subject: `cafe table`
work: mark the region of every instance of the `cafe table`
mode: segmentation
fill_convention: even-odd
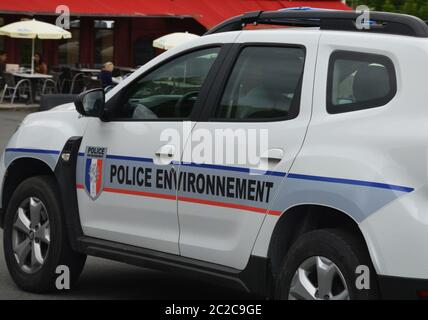
[[[75,72],[82,73],[91,73],[96,74],[101,72],[101,70],[99,69],[83,68],[72,68],[71,70]]]

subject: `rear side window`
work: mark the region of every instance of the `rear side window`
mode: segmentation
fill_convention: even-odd
[[[285,47],[254,46],[246,47],[241,51],[226,85],[220,104],[217,109],[215,115],[216,119],[228,121],[269,121],[284,120],[294,118],[298,115],[305,54],[304,48],[298,47]]]
[[[327,111],[330,113],[340,113],[365,109],[382,106],[389,102],[395,96],[396,90],[396,77],[394,65],[389,58],[381,55],[361,53],[345,51],[336,51],[330,56],[327,89]]]

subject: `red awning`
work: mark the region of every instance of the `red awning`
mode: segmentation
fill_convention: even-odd
[[[298,1],[259,0],[155,0],[68,0],[32,0],[30,1],[3,1],[0,4],[0,13],[6,13],[55,14],[55,10],[57,6],[65,4],[69,7],[72,15],[109,16],[113,17],[122,16],[189,16],[193,17],[206,28],[210,28],[226,19],[249,11],[264,10],[277,10],[282,8],[299,7],[305,6],[317,8],[324,8],[346,10],[351,10],[348,6],[339,0]]]

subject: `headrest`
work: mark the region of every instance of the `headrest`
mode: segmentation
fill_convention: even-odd
[[[365,65],[359,68],[354,78],[353,85],[353,95],[357,102],[365,101],[380,98],[387,96],[390,89],[390,81],[387,69],[384,66],[373,64],[369,65]]]

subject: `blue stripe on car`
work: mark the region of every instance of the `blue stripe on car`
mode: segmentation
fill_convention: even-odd
[[[359,186],[377,188],[386,189],[408,193],[414,191],[414,188],[404,186],[375,182],[359,180],[330,177],[290,173],[286,176],[291,179],[308,180],[333,183],[354,185]],[[180,164],[184,166],[218,170],[241,172],[242,173],[249,173],[260,174],[270,176],[277,176],[282,177],[287,174],[283,172],[273,171],[266,171],[241,167],[228,166],[212,164],[202,164],[183,162],[176,162],[176,164]],[[25,153],[46,154],[59,155],[61,151],[55,150],[24,148],[7,148],[4,152],[18,152]],[[108,160],[109,159],[128,161],[136,161],[153,163],[153,159],[149,158],[129,156],[113,155],[107,155]],[[84,156],[84,153],[80,152],[79,156]]]
[[[50,154],[59,155],[60,153],[60,151],[56,150],[36,149],[26,148],[7,148],[6,147],[5,152],[16,152],[27,153],[46,154]]]

